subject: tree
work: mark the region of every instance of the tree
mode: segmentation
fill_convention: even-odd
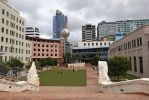
[[[13,68],[13,67],[17,68],[15,67],[22,68],[23,68],[24,64],[24,63],[19,60],[15,58],[13,58],[7,62],[6,63],[8,66]]]
[[[115,58],[110,58],[108,62],[109,74],[111,76],[117,77],[118,79],[119,82],[119,78],[121,75],[125,76],[131,65],[130,61],[125,57],[113,57]]]
[[[0,74],[7,74],[10,69],[5,63],[1,62],[0,63]]]
[[[40,62],[39,61],[35,61],[36,68],[39,70],[41,70]],[[29,63],[25,66],[27,69],[31,69],[30,68],[32,64],[32,62],[28,62]]]
[[[100,60],[100,56],[99,55],[95,55],[97,56],[94,56],[91,62],[92,65],[97,66],[98,66],[98,61]]]

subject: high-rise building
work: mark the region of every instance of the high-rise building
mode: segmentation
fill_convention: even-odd
[[[39,37],[40,34],[38,33],[40,32],[39,29],[40,28],[34,27],[26,27],[26,36],[33,37]]]
[[[67,16],[65,16],[59,9],[58,11],[57,9],[56,14],[57,15],[53,16],[53,38],[61,38],[60,32],[65,28],[68,28],[68,20]]]
[[[30,61],[31,53],[31,44],[30,42],[26,40],[25,35],[25,19],[22,17],[21,17],[19,12],[18,12],[9,5],[7,4],[7,0],[0,0],[0,32],[0,54],[3,54],[1,55],[0,56],[0,61],[8,61],[12,58],[16,58],[20,60],[25,63],[28,63],[26,62]]]
[[[149,23],[149,19],[142,19],[140,20],[128,20],[120,21],[116,21],[117,25],[117,34],[121,34],[123,36],[131,32],[144,25],[148,25]]]
[[[84,25],[86,26],[82,26],[82,41],[95,41],[96,39],[96,30],[94,29],[96,29],[95,26],[96,25],[88,24]]]
[[[116,31],[116,22],[109,22],[103,21],[99,23],[97,29],[97,40],[99,40],[103,37],[110,35],[115,35]]]

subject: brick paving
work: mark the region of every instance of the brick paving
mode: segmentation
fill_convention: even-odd
[[[34,92],[28,91],[20,93],[1,92],[0,93],[0,100],[149,100],[149,95],[135,94],[111,94],[101,93],[98,89],[97,77],[98,77],[96,73],[89,64],[88,64],[86,68],[87,72],[87,86],[85,87],[69,87],[71,86],[66,87],[58,86],[45,86],[47,87],[42,86],[38,92]]]

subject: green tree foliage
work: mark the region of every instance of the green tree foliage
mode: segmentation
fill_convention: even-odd
[[[125,76],[131,65],[130,61],[125,57],[113,57],[115,58],[110,58],[108,62],[109,71],[109,75],[112,76],[117,77],[119,82],[119,77],[122,75]]]
[[[10,69],[5,63],[1,62],[0,63],[0,74],[6,74]]]
[[[92,65],[97,66],[98,66],[98,61],[100,60],[100,56],[99,55],[95,55],[97,56],[94,56],[91,62]]]
[[[23,68],[24,64],[24,63],[19,60],[15,58],[13,58],[7,62],[5,63],[10,67],[14,67]]]

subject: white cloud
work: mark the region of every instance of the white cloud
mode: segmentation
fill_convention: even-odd
[[[81,26],[87,23],[92,23],[96,25],[97,27],[98,22],[102,21],[103,20],[112,21],[130,19],[138,19],[149,18],[149,8],[148,3],[149,5],[149,0],[13,0],[13,7],[21,11],[21,16],[25,17],[27,25],[30,26],[36,26],[40,28],[42,38],[43,37],[52,37],[52,19],[55,14],[56,9],[60,9],[64,14],[68,16],[69,24],[69,29],[71,33],[69,37],[69,40],[73,42],[80,41],[81,41]],[[11,4],[11,0],[7,0],[10,2]]]

